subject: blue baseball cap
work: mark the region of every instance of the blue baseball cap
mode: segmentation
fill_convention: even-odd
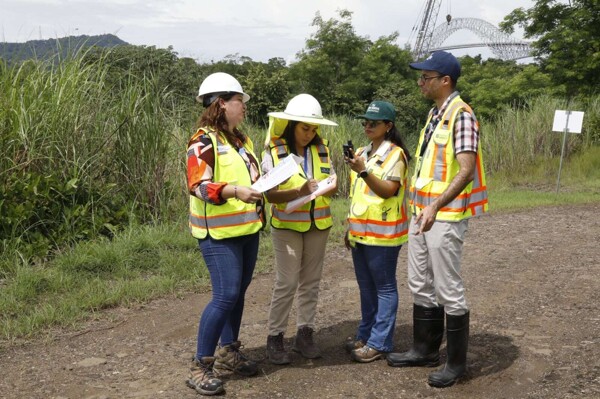
[[[457,81],[461,73],[461,67],[459,61],[452,54],[445,51],[436,51],[423,61],[409,64],[412,69],[421,70],[428,70],[435,71],[443,75],[449,76],[453,81]]]

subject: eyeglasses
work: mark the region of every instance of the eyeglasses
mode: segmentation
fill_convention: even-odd
[[[425,82],[431,79],[440,78],[446,75],[440,75],[432,76],[426,77],[428,76],[420,75],[418,79],[419,82]]]
[[[361,123],[363,127],[368,128],[374,128],[378,126],[383,123],[385,122],[380,120],[377,121],[363,120]]]

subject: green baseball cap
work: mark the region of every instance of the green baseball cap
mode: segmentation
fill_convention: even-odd
[[[393,105],[391,103],[383,101],[373,101],[369,105],[365,114],[356,116],[357,119],[380,120],[395,121],[396,116],[396,112]]]

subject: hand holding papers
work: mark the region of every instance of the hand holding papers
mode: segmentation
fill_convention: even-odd
[[[298,165],[303,159],[293,154],[286,157],[267,173],[266,173],[250,187],[260,192],[264,192],[280,184],[288,179],[298,171]]]
[[[322,195],[332,189],[336,185],[337,177],[335,174],[319,182],[317,190],[310,194],[303,197],[301,197],[289,202],[288,203],[284,212],[288,214],[292,212],[296,209],[314,199],[318,196]]]

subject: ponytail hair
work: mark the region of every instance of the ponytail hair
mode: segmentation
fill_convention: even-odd
[[[385,139],[388,140],[402,148],[403,151],[406,158],[406,162],[409,163],[412,158],[404,141],[402,137],[395,124],[392,122],[393,126],[385,135]],[[389,120],[385,122],[390,122]]]

